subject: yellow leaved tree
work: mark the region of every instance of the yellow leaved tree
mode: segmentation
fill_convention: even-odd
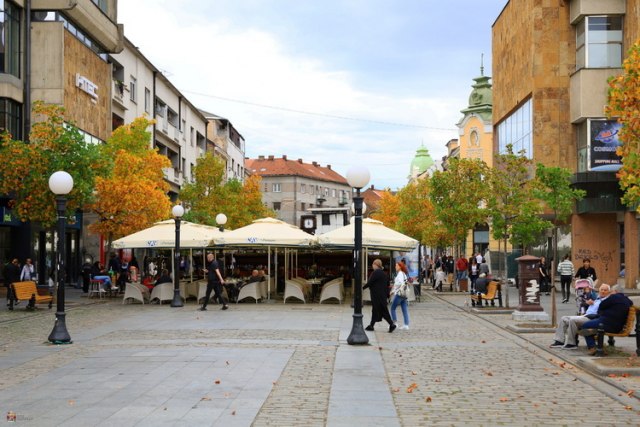
[[[153,122],[144,117],[139,117],[129,124],[116,129],[107,143],[102,148],[106,157],[112,159],[113,167],[107,177],[97,179],[95,189],[96,201],[89,207],[101,217],[99,221],[89,226],[90,231],[107,236],[109,249],[112,240],[146,228],[156,222],[170,217],[171,202],[167,194],[169,187],[164,179],[163,168],[170,167],[170,160],[149,146],[150,134],[147,129]]]

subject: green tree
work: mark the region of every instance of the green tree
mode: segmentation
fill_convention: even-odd
[[[640,83],[640,39],[631,48],[623,64],[623,72],[620,76],[609,78],[608,105],[604,107],[608,118],[616,118],[623,126],[618,134],[621,145],[616,152],[622,157],[622,167],[618,172],[619,184],[624,193],[622,202],[640,212]]]
[[[487,165],[482,161],[475,159],[454,159],[450,161],[449,168],[444,171],[436,171],[430,179],[430,196],[434,211],[434,215],[450,236],[451,240],[455,245],[457,250],[464,244],[469,230],[474,227],[476,223],[485,222],[487,214],[483,202],[487,196],[487,186],[485,179],[489,172]]]
[[[553,212],[553,257],[554,263],[558,263],[557,243],[558,245],[558,229],[561,224],[566,222],[572,212],[575,201],[582,199],[586,192],[583,190],[571,188],[571,172],[567,168],[548,166],[538,163],[536,170],[536,179],[533,193],[536,198],[544,202],[547,207]],[[551,276],[553,284],[555,279],[555,266],[552,266]]]
[[[504,269],[502,269],[503,280],[506,280],[507,272],[507,253],[506,248],[508,240],[513,246],[520,245],[526,247],[534,242],[542,233],[545,229],[550,228],[551,223],[541,218],[542,204],[533,194],[537,184],[530,177],[531,160],[526,157],[522,151],[517,154],[513,153],[513,147],[508,144],[506,152],[495,156],[494,167],[490,172],[488,181],[490,190],[487,199],[487,207],[491,223],[493,237],[504,241],[503,253]],[[509,306],[508,292],[506,298],[506,305]]]
[[[169,187],[164,178],[163,169],[171,166],[168,158],[158,153],[156,149],[150,148],[149,143],[151,135],[148,129],[153,122],[141,116],[129,124],[116,129],[105,145],[100,146],[106,158],[111,159],[109,175],[96,179],[96,201],[89,206],[101,217],[99,221],[90,225],[89,231],[107,236],[109,252],[112,240],[148,227],[154,223],[169,217],[171,204],[167,194]]]
[[[223,160],[209,153],[198,160],[194,170],[195,181],[184,186],[179,196],[188,210],[184,219],[198,223],[216,226],[215,217],[220,213],[224,213],[228,218],[227,226],[232,229],[244,226],[256,219],[269,216],[274,217],[276,213],[264,206],[260,189],[260,176],[251,176],[243,183],[235,179],[224,182],[225,166]]]
[[[74,179],[74,188],[67,197],[67,217],[73,217],[76,210],[80,209],[93,200],[93,192],[95,180],[106,172],[109,163],[101,154],[98,145],[88,144],[75,126],[65,120],[63,107],[38,101],[33,106],[34,115],[38,115],[44,119],[35,123],[30,133],[29,143],[10,139],[10,135],[5,134],[0,142],[0,193],[11,196],[10,206],[22,221],[36,221],[48,226],[54,224],[57,217],[55,196],[48,187],[48,179],[53,172],[60,170],[67,171]]]

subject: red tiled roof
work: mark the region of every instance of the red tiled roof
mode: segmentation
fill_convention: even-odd
[[[251,172],[260,176],[300,176],[318,180],[333,182],[348,185],[347,179],[331,169],[330,165],[324,167],[315,162],[311,163],[304,163],[302,159],[294,160],[289,160],[284,156],[280,158],[260,156],[258,159],[245,159],[245,167]]]

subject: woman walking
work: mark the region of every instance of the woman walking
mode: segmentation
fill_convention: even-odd
[[[404,324],[401,329],[409,330],[409,323],[408,302],[406,297],[401,297],[398,293],[400,288],[408,278],[407,273],[408,271],[406,266],[402,261],[398,261],[395,266],[396,270],[396,274],[392,291],[391,292],[392,296],[391,317],[394,323],[397,323],[396,309],[399,304],[401,306],[404,322]]]
[[[379,259],[375,259],[372,264],[373,271],[363,289],[371,288],[370,289],[372,308],[372,316],[370,324],[364,329],[368,331],[374,331],[374,324],[384,319],[389,323],[389,332],[392,332],[397,328],[390,316],[387,303],[389,278],[382,268],[382,261]]]

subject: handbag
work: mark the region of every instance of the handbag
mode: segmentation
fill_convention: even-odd
[[[404,281],[399,287],[396,293],[398,296],[405,299],[408,298],[409,292],[409,284],[407,279],[405,275],[405,279]]]

